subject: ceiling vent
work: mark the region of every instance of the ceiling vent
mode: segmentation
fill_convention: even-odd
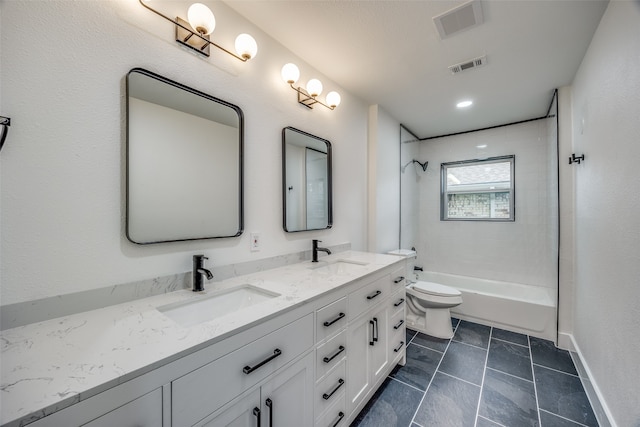
[[[483,23],[483,15],[480,0],[472,0],[433,18],[435,24],[441,40],[460,32],[479,25]]]
[[[472,59],[471,60],[456,64],[448,67],[452,74],[456,74],[461,72],[467,70],[479,67],[485,65],[487,60],[485,55]]]

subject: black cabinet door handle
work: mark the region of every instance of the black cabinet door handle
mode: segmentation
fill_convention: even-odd
[[[378,296],[382,293],[380,290],[378,290],[372,294],[367,296],[367,300],[371,300]]]
[[[369,341],[369,345],[372,346],[373,346],[375,341],[374,339],[375,335],[374,326],[374,321],[372,320],[370,320],[369,323],[371,326],[371,340]]]
[[[403,299],[402,297],[399,301],[394,304],[395,307],[397,307],[404,303],[405,301],[404,297]]]
[[[265,405],[269,408],[269,427],[273,427],[273,403],[271,399],[269,398],[268,397],[265,401]]]
[[[256,406],[253,410],[253,415],[255,415],[257,420],[257,427],[261,427],[261,412],[259,408],[257,407]]]
[[[332,424],[332,427],[335,427],[341,422],[345,415],[343,411],[339,412],[337,420]]]
[[[249,374],[258,369],[264,365],[282,354],[281,350],[276,348],[274,351],[273,355],[267,358],[261,362],[256,365],[252,367],[248,365],[243,368],[243,372],[246,374]]]
[[[338,349],[333,355],[324,357],[323,360],[324,363],[330,363],[331,361],[345,350],[345,347],[341,345]]]
[[[336,387],[329,393],[324,393],[322,397],[323,397],[324,400],[326,400],[330,399],[333,394],[343,385],[345,381],[341,378],[340,378]]]
[[[401,282],[405,280],[405,277],[401,276],[394,279],[394,283],[396,283],[396,284]]]
[[[377,318],[373,318],[374,324],[375,325],[374,329],[375,333],[373,339],[374,342],[378,342],[379,335],[378,326],[378,320]]]
[[[405,342],[401,341],[398,347],[394,349],[394,353],[395,351],[396,353],[400,351],[403,347]]]
[[[332,320],[330,321],[326,321],[322,324],[326,327],[328,327],[330,326],[341,319],[345,317],[345,313],[341,312],[340,312],[338,316]]]
[[[398,324],[393,327],[395,331],[396,330],[398,329],[404,324],[404,320],[401,319],[398,323]]]

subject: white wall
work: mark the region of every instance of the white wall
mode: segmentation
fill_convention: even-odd
[[[576,254],[575,323],[574,336],[576,343],[618,426],[636,426],[640,424],[640,402],[638,395],[640,376],[640,338],[640,222],[640,175],[637,170],[640,152],[640,4],[636,1],[611,1],[606,11],[573,83],[573,151],[579,155],[585,153],[585,162],[576,167],[576,209],[575,242]]]
[[[368,179],[369,183],[369,234],[368,251],[383,253],[398,249],[399,241],[400,207],[400,165],[400,123],[393,118],[383,109],[376,104],[369,107],[369,128],[368,143],[369,157],[368,161],[369,167]]]
[[[1,154],[1,304],[8,304],[189,271],[193,253],[206,253],[212,265],[223,265],[309,249],[311,239],[319,237],[328,245],[351,241],[353,249],[366,250],[366,192],[367,106],[324,77],[325,90],[339,90],[343,103],[334,111],[319,107],[309,111],[296,103],[296,94],[280,79],[280,69],[285,62],[297,62],[304,79],[318,73],[221,2],[206,2],[216,14],[217,25],[214,37],[221,45],[232,47],[235,36],[243,31],[254,35],[260,47],[256,58],[245,64],[213,48],[211,59],[199,57],[179,47],[173,39],[173,26],[132,0],[81,2],[15,1],[1,2],[1,114],[12,118],[11,130]],[[132,67],[142,67],[240,106],[245,116],[245,233],[239,238],[141,246],[134,245],[124,238],[125,76]],[[324,231],[285,234],[282,229],[281,172],[281,128],[290,125],[331,141],[334,151],[334,228]],[[185,16],[190,2],[151,2],[170,16]],[[261,252],[249,252],[249,232],[261,232]]]
[[[414,159],[422,162],[418,155],[419,152],[420,142],[416,141],[417,137],[409,132],[405,128],[401,128],[401,160],[400,158],[401,172],[400,176],[401,182],[401,228],[400,249],[410,249],[417,246],[419,239],[419,204],[420,196],[419,185],[421,178],[425,173],[418,164],[412,163]],[[428,167],[433,168],[433,163]]]
[[[421,177],[419,190],[420,200],[418,263],[426,270],[555,288],[557,283],[555,265],[557,257],[553,252],[554,240],[553,233],[558,231],[549,220],[549,212],[554,195],[549,194],[549,179],[555,179],[555,170],[550,170],[548,163],[549,135],[546,121],[555,119],[546,119],[454,136],[439,138],[421,143],[419,154],[420,161],[429,161],[429,168]],[[440,163],[494,157],[515,154],[515,222],[459,221],[440,221]],[[477,148],[483,145],[487,148]]]

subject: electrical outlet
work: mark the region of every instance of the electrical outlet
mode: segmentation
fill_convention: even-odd
[[[261,250],[260,249],[260,234],[258,233],[251,233],[250,236],[250,249],[252,252]]]

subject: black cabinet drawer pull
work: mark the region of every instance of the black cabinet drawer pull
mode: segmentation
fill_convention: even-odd
[[[248,365],[243,368],[243,372],[246,374],[249,374],[254,371],[258,369],[264,365],[282,354],[282,351],[279,349],[275,349],[273,355],[267,358],[258,364],[252,367]]]
[[[369,345],[372,346],[374,345],[375,339],[374,321],[370,319],[369,323],[371,326],[371,340],[369,341]]]
[[[398,307],[399,306],[405,302],[405,299],[403,298],[402,297],[399,301],[394,304],[394,307]]]
[[[400,351],[403,347],[405,342],[401,341],[398,347],[394,349],[394,353],[395,351],[396,353]]]
[[[404,320],[400,320],[397,325],[396,325],[393,327],[395,331],[396,330],[398,329],[404,324]]]
[[[326,400],[330,399],[333,394],[343,385],[345,381],[341,378],[338,381],[338,385],[329,393],[324,393],[323,396],[322,396],[324,400]]]
[[[341,312],[340,312],[338,316],[334,319],[330,321],[326,321],[322,324],[326,327],[328,327],[330,326],[341,319],[345,317],[345,313]]]
[[[324,363],[328,363],[331,362],[331,361],[345,350],[345,347],[341,345],[338,349],[333,355],[324,357],[323,360]]]
[[[339,412],[337,420],[332,424],[332,427],[336,427],[342,420],[344,418],[345,414],[341,411],[342,412]]]
[[[371,300],[378,296],[382,293],[380,290],[377,290],[376,292],[366,297],[368,299],[366,300]]]
[[[401,282],[405,280],[405,277],[401,276],[399,277],[395,279],[394,278],[394,283],[396,284]]]
[[[261,412],[259,408],[257,407],[256,406],[253,410],[253,415],[255,415],[257,420],[257,427],[261,427]]]
[[[265,401],[265,405],[269,408],[269,427],[273,427],[273,403],[271,399],[269,398],[268,397]]]

